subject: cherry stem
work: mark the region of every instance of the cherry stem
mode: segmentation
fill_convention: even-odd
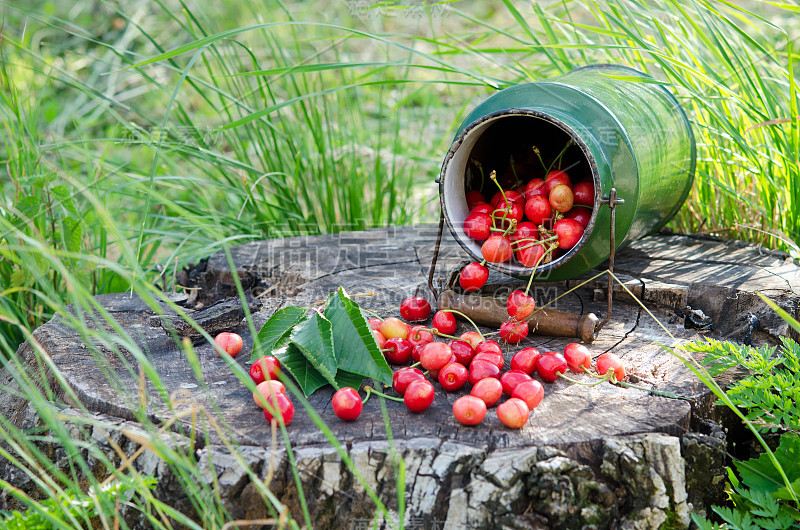
[[[541,164],[543,169],[547,169],[542,159],[540,151],[537,146],[533,145],[532,148],[533,151],[537,156]]]
[[[451,313],[458,315],[462,317],[471,323],[474,328],[481,338],[482,341],[485,340],[483,335],[478,327],[472,319],[460,311],[448,309],[444,309],[440,311]]]
[[[656,389],[643,387],[631,384],[626,382],[620,381],[612,382],[615,384],[627,388],[631,388],[639,390],[663,397],[674,399],[678,399],[687,401],[691,402],[695,402],[694,398],[687,397],[678,395],[670,392],[662,391]]]
[[[479,169],[481,176],[481,181],[480,190],[482,191],[484,186],[485,178],[484,172],[482,166],[480,162],[476,160],[471,158],[470,161],[473,164]]]
[[[533,246],[537,246],[542,245],[549,242],[555,241],[558,239],[556,235],[552,237],[542,240],[535,240],[536,242],[520,247],[519,247],[515,250],[520,250],[533,247]]]
[[[384,320],[382,317],[373,311],[370,310],[362,307],[361,310],[369,314],[382,321]]]
[[[484,258],[480,263],[480,265],[485,267],[485,266],[487,262],[486,258],[485,260]]]
[[[495,332],[491,332],[483,334],[484,337],[488,337],[496,335],[500,333],[499,331],[493,331]],[[462,338],[461,340],[463,340]]]
[[[421,360],[410,365],[409,368],[414,368],[421,365]]]
[[[553,252],[557,245],[554,243],[540,258],[535,265],[531,274],[527,285],[524,293],[527,297],[534,277],[538,268],[538,267],[545,258],[547,256]]]
[[[558,377],[579,385],[584,386],[596,386],[606,382],[610,380],[614,375],[609,376],[608,373],[606,376],[602,376],[602,379],[592,383],[587,383],[576,380],[569,377],[560,372],[555,373]]]
[[[557,162],[559,162],[559,170],[560,168],[560,161],[562,157],[570,146],[572,145],[572,140],[570,139],[559,154],[553,161],[549,167],[547,169],[547,174],[549,174],[551,169],[556,163]]]
[[[515,179],[515,188],[522,182],[516,172],[515,167],[514,159],[513,155],[510,155],[510,167]]]
[[[403,402],[405,399],[387,395],[378,391],[373,388],[369,386],[363,386],[364,390],[366,391],[366,397],[362,400],[362,404],[366,403],[372,394],[375,394],[394,401]]]

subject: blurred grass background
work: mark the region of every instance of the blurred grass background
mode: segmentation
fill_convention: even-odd
[[[778,2],[553,0],[542,2],[446,2],[435,4],[343,0],[331,3],[224,0],[34,1],[4,3],[0,51],[0,287],[0,357],[10,357],[29,332],[70,304],[89,308],[91,294],[132,290],[152,299],[152,283],[161,276],[170,287],[174,270],[227,246],[259,238],[435,221],[439,215],[434,180],[457,125],[476,103],[504,86],[548,78],[590,63],[619,62],[643,70],[666,83],[690,113],[699,149],[698,177],[692,195],[670,227],[739,238],[798,254],[800,235],[800,180],[796,42],[800,36],[799,7]],[[215,511],[211,527],[225,518]]]

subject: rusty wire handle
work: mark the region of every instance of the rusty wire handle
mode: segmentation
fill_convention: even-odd
[[[434,251],[428,277],[428,287],[434,296],[434,300],[438,300],[438,292],[433,285],[433,280],[440,247],[440,245],[443,233],[444,221],[444,215],[442,210],[440,210],[440,217],[436,242],[435,244]]]
[[[601,204],[606,204],[610,209],[610,244],[609,269],[607,291],[607,313],[603,321],[598,324],[595,329],[595,336],[599,333],[606,324],[610,321],[613,308],[613,275],[615,256],[615,209],[618,204],[624,204],[624,199],[618,198],[616,188],[611,188],[608,196],[601,199]]]

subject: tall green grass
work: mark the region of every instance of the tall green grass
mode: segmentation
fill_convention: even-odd
[[[27,380],[14,352],[36,327],[71,304],[77,311],[68,321],[89,342],[132,352],[157,387],[159,377],[135,342],[121,333],[117,343],[86,325],[98,308],[92,294],[131,290],[154,306],[162,296],[152,283],[163,278],[169,290],[175,268],[229,246],[257,238],[355,229],[436,219],[432,182],[453,131],[471,105],[503,86],[546,78],[592,62],[628,63],[665,81],[689,111],[699,146],[698,182],[673,227],[726,234],[785,249],[800,238],[800,183],[795,36],[779,26],[799,11],[793,6],[754,2],[748,10],[729,2],[564,1],[486,5],[450,3],[442,16],[412,17],[395,8],[389,16],[349,16],[346,3],[322,11],[315,3],[225,2],[201,5],[165,1],[129,3],[73,2],[6,3],[0,54],[0,156],[4,172],[0,194],[0,350],[15,368],[27,398],[53,436],[45,441],[0,419],[0,440],[12,444],[19,466],[36,480],[37,495],[17,494],[21,503],[62,529],[86,524],[67,508],[49,512],[41,504],[101,491],[99,479],[81,479],[89,470],[86,457],[76,458],[62,471],[38,447],[41,442],[61,444],[69,454],[85,454],[137,494],[129,502],[158,528],[170,528],[170,519],[194,527],[219,528],[229,517],[212,486],[202,482],[195,461],[155,436],[161,428],[140,415],[150,443],[168,462],[196,512],[194,521],[154,497],[147,478],[115,467],[94,445],[73,439],[52,407],[44,380]],[[101,521],[112,528],[115,520],[114,498],[95,493]],[[277,518],[284,508],[263,489],[264,503]],[[101,314],[102,321],[115,325],[112,315]]]

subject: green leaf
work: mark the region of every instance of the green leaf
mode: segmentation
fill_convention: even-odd
[[[298,306],[288,306],[275,312],[264,324],[258,334],[258,340],[261,346],[258,350],[254,348],[251,354],[250,363],[251,363],[275,349],[280,348],[288,339],[293,326],[297,324],[305,315],[305,309]]]
[[[379,348],[365,316],[358,305],[348,297],[344,290],[340,287],[338,291],[330,296],[326,303],[325,315],[332,324],[333,336],[338,368],[374,379],[388,385],[392,384],[392,372]]]
[[[53,195],[64,208],[70,212],[72,216],[76,217],[80,217],[80,216],[73,202],[69,192],[68,188],[62,185],[57,185],[52,188],[51,192]]]
[[[62,219],[62,235],[66,249],[71,252],[79,252],[81,248],[82,229],[80,223],[77,219],[70,217],[66,217]]]
[[[304,354],[295,344],[291,342],[286,346],[272,353],[281,361],[281,366],[288,371],[297,382],[304,395],[309,396],[322,387],[329,383],[308,361]]]
[[[785,485],[783,479],[765,452],[757,458],[735,463],[744,485],[754,490],[774,494]],[[783,434],[779,446],[774,452],[774,456],[791,483],[800,479],[800,437],[792,434]]]
[[[331,330],[331,323],[323,316],[315,312],[311,317],[300,324],[294,326],[290,335],[290,342],[299,349],[313,367],[319,373],[333,386],[338,389],[338,385],[335,378],[337,367]]]
[[[336,381],[339,388],[350,387],[358,390],[363,382],[364,378],[363,376],[349,372],[341,369],[337,371],[336,377]]]

